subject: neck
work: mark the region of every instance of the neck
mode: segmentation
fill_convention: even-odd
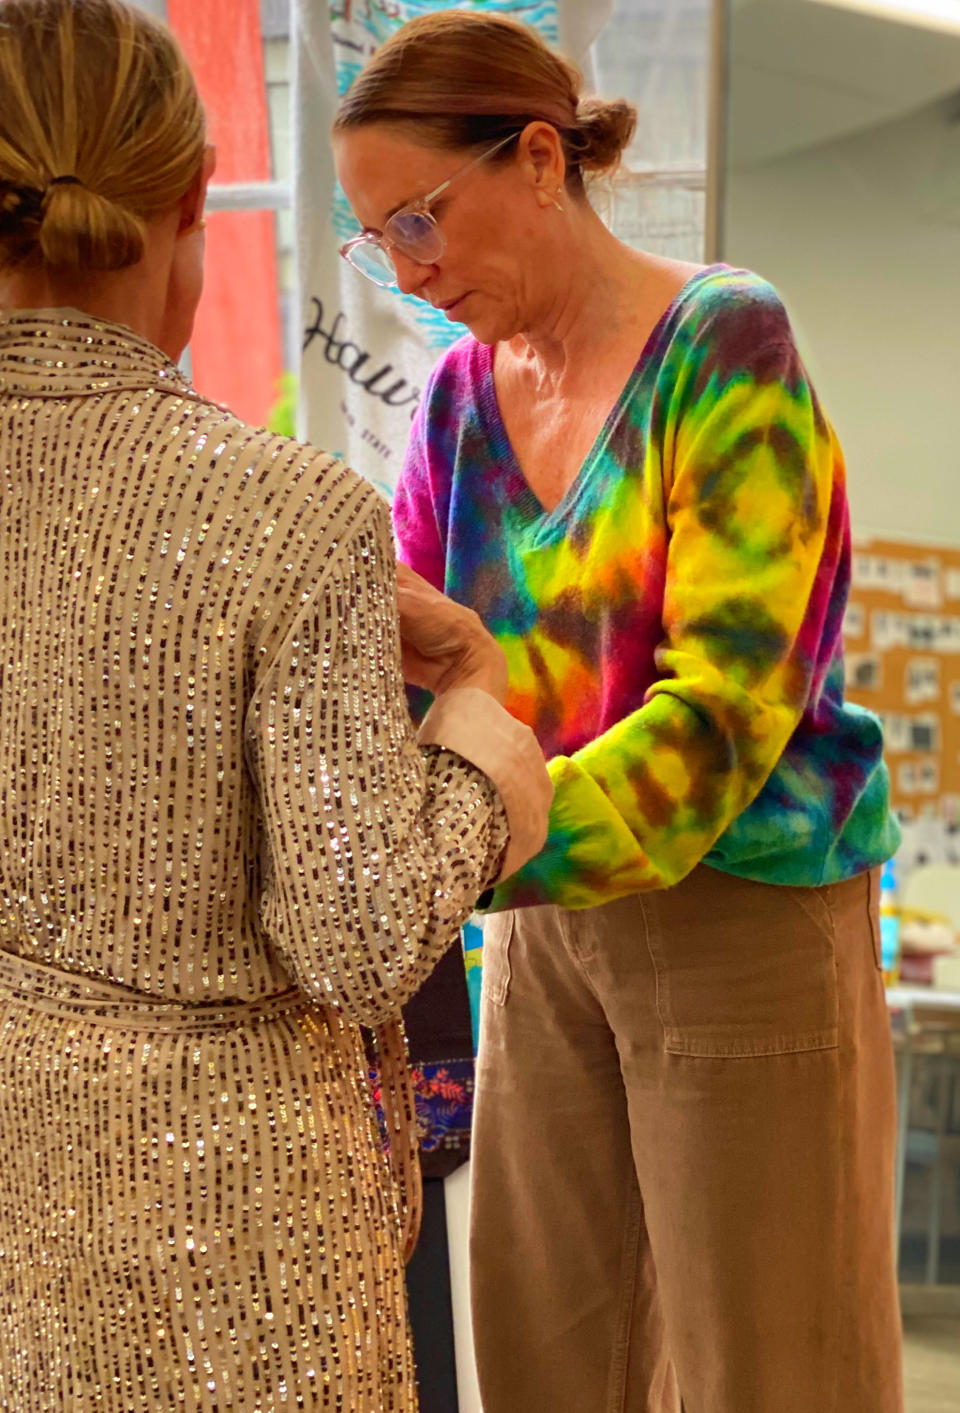
[[[158,308],[149,286],[136,277],[136,271],[122,271],[82,281],[58,279],[52,272],[39,270],[9,273],[0,279],[0,307],[9,310],[24,310],[58,308],[73,308],[101,320],[122,324],[155,343],[162,328],[162,305]]]
[[[582,356],[615,337],[635,319],[637,285],[643,281],[645,265],[653,259],[627,247],[610,232],[587,201],[579,201],[569,207],[569,247],[553,265],[564,274],[551,287],[529,326],[508,342],[514,355],[535,361],[544,377],[561,380],[568,366],[582,366]]]
[[[148,225],[144,253],[138,263],[122,270],[63,276],[46,267],[15,268],[0,272],[0,309],[17,310],[72,308],[100,320],[124,325],[166,353],[174,361],[179,360],[189,335],[189,323],[182,329],[183,320],[170,317],[176,310],[173,269],[176,230],[175,217],[156,218]]]

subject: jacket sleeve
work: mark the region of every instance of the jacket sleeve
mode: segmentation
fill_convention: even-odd
[[[371,494],[369,508],[337,547],[327,571],[262,671],[247,714],[247,755],[259,796],[263,828],[264,880],[261,901],[261,921],[306,993],[363,1023],[375,1026],[397,1014],[449,946],[482,889],[501,874],[505,853],[520,864],[542,843],[551,788],[542,757],[531,733],[485,694],[462,689],[442,696],[420,742],[407,710],[401,677],[395,567],[386,506]],[[511,809],[510,797],[522,781],[523,809]]]

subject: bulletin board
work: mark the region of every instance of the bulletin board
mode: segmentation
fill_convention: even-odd
[[[854,545],[851,593],[844,622],[847,698],[878,712],[884,724],[886,757],[891,776],[893,806],[905,821],[932,816],[950,825],[960,824],[960,548],[935,548],[873,538]]]

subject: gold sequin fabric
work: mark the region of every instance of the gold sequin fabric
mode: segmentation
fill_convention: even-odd
[[[507,836],[502,803],[486,776],[451,751],[418,745],[402,692],[388,511],[370,487],[329,455],[249,427],[195,392],[164,355],[129,331],[69,310],[0,316],[0,984],[0,1409],[24,1413],[163,1413],[169,1410],[341,1410],[345,1413],[411,1413],[416,1397],[404,1305],[399,1204],[371,1103],[361,1026],[387,1028],[451,941],[478,892],[495,877]]]

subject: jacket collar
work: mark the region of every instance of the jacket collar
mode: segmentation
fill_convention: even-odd
[[[114,390],[161,389],[177,395],[197,396],[179,368],[155,346],[125,326],[102,320],[74,309],[0,311],[0,394],[55,397],[93,395]]]

